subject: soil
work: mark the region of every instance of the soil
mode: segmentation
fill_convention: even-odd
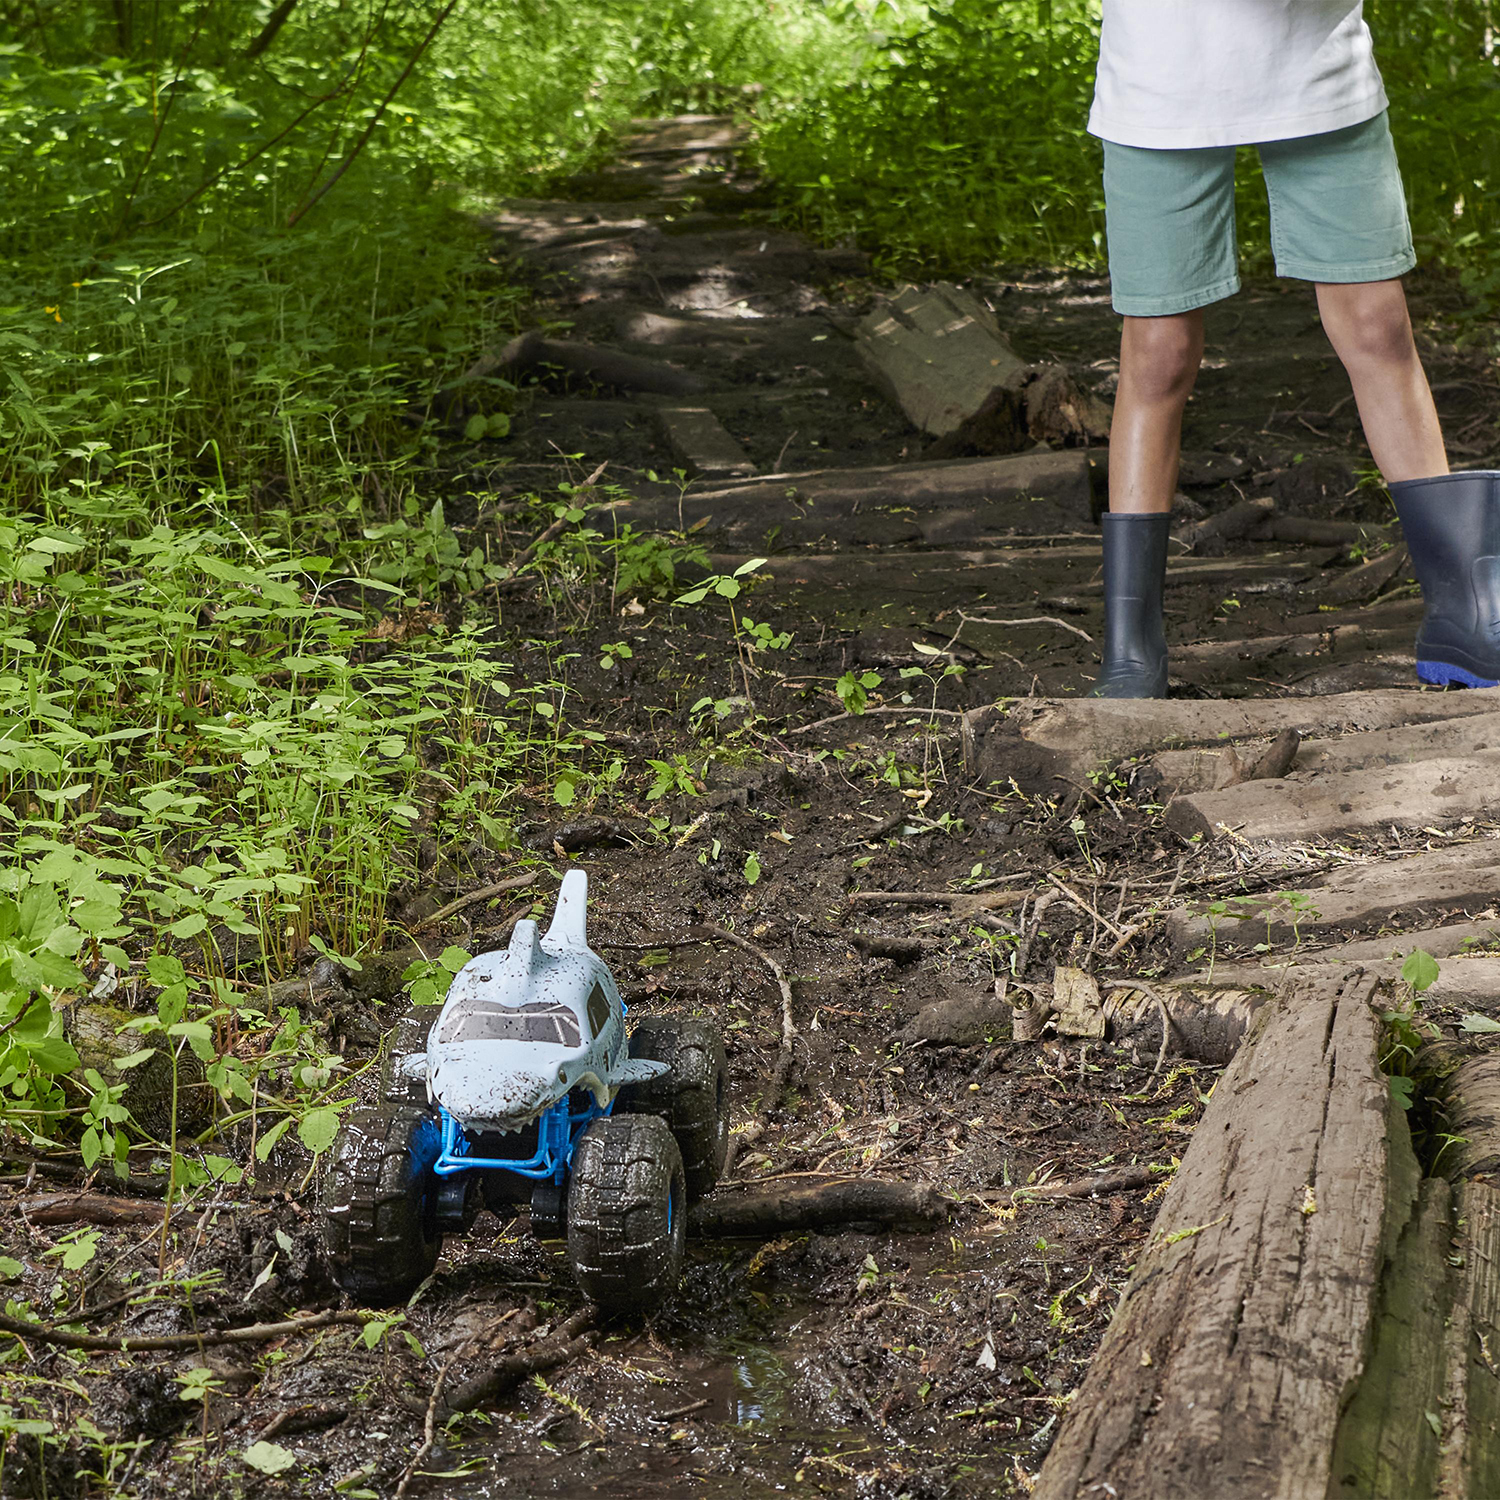
[[[618,820],[597,845],[541,786],[523,792],[525,841],[559,869],[571,858],[591,873],[593,941],[614,965],[634,1014],[714,1014],[728,1040],[736,1129],[756,1121],[782,1038],[781,999],[770,971],[740,948],[684,940],[699,925],[731,927],[777,959],[792,978],[797,1036],[789,1088],[722,1188],[857,1174],[936,1183],[948,1200],[948,1224],[917,1235],[863,1225],[754,1243],[691,1241],[680,1292],[647,1324],[596,1327],[578,1356],[451,1423],[432,1396],[554,1331],[581,1308],[560,1245],[531,1237],[525,1212],[449,1242],[434,1278],[374,1348],[351,1326],[167,1358],[10,1347],[5,1380],[47,1391],[69,1445],[14,1439],[0,1483],[6,1495],[365,1494],[695,1496],[818,1494],[934,1500],[1025,1494],[1104,1328],[1217,1070],[1130,1040],[1010,1039],[1010,1007],[1047,994],[1059,962],[1115,977],[1161,977],[1174,965],[1159,926],[1111,959],[1111,929],[1176,894],[1219,896],[1278,882],[1309,855],[1184,844],[1126,778],[1093,786],[978,780],[965,774],[960,712],[1009,696],[1078,694],[1090,683],[1101,624],[1097,535],[976,537],[968,550],[855,549],[833,531],[818,548],[777,552],[741,605],[793,638],[788,650],[748,649],[715,602],[675,609],[562,575],[502,595],[504,650],[519,675],[568,683],[567,713],[631,766],[685,756],[685,778],[662,798],[633,795],[596,810]],[[820,248],[776,226],[772,195],[739,164],[721,122],[672,121],[647,127],[613,168],[494,214],[497,246],[536,287],[535,320],[553,336],[609,344],[704,377],[703,398],[764,474],[917,460],[927,443],[870,383],[846,331],[879,291],[856,251]],[[1209,358],[1187,418],[1184,515],[1209,515],[1246,496],[1272,495],[1289,516],[1387,521],[1346,386],[1303,285],[1260,281],[1209,314]],[[15,1205],[51,1183],[20,1164],[4,1182],[8,1250],[25,1268],[8,1293],[119,1336],[181,1332],[340,1305],[320,1245],[317,1189],[302,1174],[195,1206],[178,1224],[169,1286],[133,1308],[115,1301],[155,1277],[155,1231],[108,1228],[81,1276],[48,1256],[70,1227],[31,1222]],[[1210,697],[1314,694],[1410,682],[1418,598],[1399,571],[1375,601],[1329,610],[1326,593],[1351,567],[1349,549],[1235,541],[1202,549],[1225,566],[1171,593],[1174,693]],[[507,505],[587,479],[645,493],[677,467],[650,399],[540,372],[515,391],[468,389],[450,427],[487,402],[514,405],[508,439],[449,446],[443,483],[461,523],[504,549],[526,541]],[[1025,358],[1058,361],[1107,397],[1119,333],[1100,279],[1019,270],[971,278]],[[1455,447],[1493,433],[1482,359],[1455,342],[1457,300],[1445,281],[1415,278],[1412,298]],[[413,925],[463,891],[515,872],[517,856],[487,855],[480,871],[434,871],[401,913]],[[505,942],[503,898],[474,905],[429,934],[478,952]],[[372,979],[356,1001],[316,1012],[354,1061],[373,1053]],[[851,903],[853,891],[1024,896],[1011,908]],[[1139,1185],[1055,1200],[1024,1191],[1130,1165],[1152,1169]],[[846,672],[869,672],[872,713],[848,716],[833,684]],[[241,1459],[257,1439],[288,1449],[292,1467],[263,1477]],[[200,1365],[217,1381],[205,1399],[184,1400],[179,1375]],[[970,625],[958,613],[1062,620],[1063,625]],[[1309,635],[1322,641],[1266,652],[1256,641]]]

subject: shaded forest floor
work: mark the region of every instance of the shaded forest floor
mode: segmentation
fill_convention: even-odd
[[[581,1307],[559,1246],[489,1216],[446,1250],[435,1279],[372,1348],[355,1328],[161,1358],[32,1350],[5,1375],[106,1439],[41,1450],[17,1443],[5,1494],[341,1494],[764,1496],[790,1491],[925,1500],[1025,1493],[1113,1308],[1217,1070],[1137,1038],[1011,1040],[1011,1004],[1049,988],[1059,962],[1117,979],[1161,979],[1188,964],[1159,919],[1171,904],[1286,884],[1337,861],[1380,858],[1379,840],[1257,849],[1189,841],[1168,830],[1148,779],[1014,781],[966,763],[962,713],[1007,697],[1077,696],[1090,682],[1101,625],[1097,533],[1085,518],[1068,534],[973,536],[947,548],[863,547],[835,526],[814,546],[757,545],[772,560],[738,606],[792,640],[777,650],[711,600],[684,610],[644,602],[614,574],[560,570],[491,599],[518,674],[566,683],[569,716],[632,766],[660,763],[657,797],[606,801],[578,817],[531,788],[525,848],[461,872],[437,863],[401,900],[397,925],[414,934],[444,903],[541,860],[540,905],[570,857],[591,872],[593,940],[613,962],[633,1013],[711,1012],[726,1026],[737,1127],[754,1119],[783,1031],[774,978],[741,951],[678,942],[696,924],[731,927],[776,957],[792,979],[797,1040],[789,1094],[736,1168],[736,1181],[792,1184],[840,1174],[933,1182],[949,1201],[945,1226],[915,1234],[867,1225],[691,1247],[680,1293],[647,1327],[597,1328],[573,1360],[523,1382],[491,1411],[446,1418],[438,1387],[546,1339]],[[767,198],[705,121],[659,126],[613,167],[544,202],[509,203],[495,213],[497,255],[518,255],[546,332],[615,347],[703,378],[708,405],[763,475],[916,461],[925,441],[871,383],[847,333],[875,292],[856,253],[822,250],[775,227]],[[1209,358],[1187,420],[1184,518],[1212,515],[1245,496],[1273,496],[1279,513],[1319,521],[1388,522],[1343,377],[1302,285],[1261,283],[1209,313]],[[1401,563],[1360,580],[1349,545],[1210,543],[1174,578],[1169,617],[1177,697],[1309,696],[1410,684],[1419,599]],[[169,1283],[126,1311],[123,1298],[155,1277],[156,1230],[110,1227],[81,1287],[47,1255],[64,1229],[33,1207],[47,1182],[21,1164],[5,1181],[31,1307],[97,1308],[111,1332],[160,1335],[338,1303],[318,1242],[317,1192],[292,1171],[281,1190],[196,1205],[181,1222]],[[505,441],[465,442],[462,429],[487,398],[465,393],[434,481],[464,538],[514,556],[547,520],[526,498],[572,484],[590,526],[628,523],[630,493],[670,494],[679,457],[663,434],[659,401],[546,372],[521,385]],[[972,280],[1023,357],[1061,362],[1103,396],[1111,390],[1118,327],[1101,280],[1030,273]],[[1495,429],[1491,364],[1444,333],[1457,302],[1443,282],[1416,280],[1413,300],[1456,454],[1483,462]],[[308,965],[308,1013],[352,1060],[371,1055],[414,950],[406,941],[347,979]],[[443,922],[441,937],[473,953],[502,945],[519,907],[496,897]],[[1078,1199],[1027,1191],[1127,1168],[1142,1170]],[[292,1455],[284,1473],[258,1475],[241,1457],[258,1440]],[[969,624],[959,613],[1049,617],[1035,626]],[[932,904],[851,901],[880,890],[941,896]],[[184,1400],[184,1371],[210,1370],[204,1395]],[[708,530],[715,571],[743,563]],[[874,711],[850,714],[850,673]],[[426,628],[413,616],[392,618],[391,638]]]

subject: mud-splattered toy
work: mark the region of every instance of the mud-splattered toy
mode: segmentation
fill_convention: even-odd
[[[411,1011],[391,1036],[379,1103],[350,1111],[334,1149],[325,1186],[325,1236],[339,1281],[354,1297],[376,1304],[403,1300],[433,1271],[444,1234],[468,1232],[481,1206],[500,1214],[529,1201],[533,1230],[542,1238],[566,1237],[569,1260],[583,1291],[606,1312],[649,1312],[673,1289],[680,1271],[687,1206],[712,1189],[723,1167],[728,1139],[725,1050],[717,1025],[701,1019],[645,1018],[627,1035],[621,996],[606,963],[587,946],[587,876],[575,868],[564,879],[551,925],[542,937],[531,919],[517,922],[508,950],[475,957],[457,974],[441,1011]]]

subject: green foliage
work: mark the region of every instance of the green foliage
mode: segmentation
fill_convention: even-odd
[[[874,6],[847,1],[815,8],[836,34],[817,33],[815,69],[798,61],[765,75],[769,94],[760,107],[760,152],[780,183],[789,218],[830,241],[854,237],[893,268],[962,269],[999,262],[1100,267],[1104,259],[1100,147],[1085,131],[1096,60],[1099,0],[944,0],[931,4],[892,0]],[[1497,228],[1500,139],[1490,127],[1500,98],[1500,60],[1493,43],[1497,18],[1492,0],[1457,5],[1429,0],[1370,0],[1365,9],[1375,35],[1419,245],[1462,269],[1466,285],[1485,308],[1500,300],[1500,275],[1485,252]],[[1247,150],[1239,161],[1240,234],[1246,260],[1255,270],[1270,270],[1268,210],[1257,161]]]

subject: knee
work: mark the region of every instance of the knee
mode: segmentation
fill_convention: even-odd
[[[1387,365],[1405,363],[1415,358],[1415,346],[1404,298],[1363,299],[1323,311],[1325,326],[1340,358],[1347,365]]]
[[[1130,319],[1122,345],[1121,384],[1128,383],[1136,397],[1151,403],[1185,401],[1193,386],[1202,358],[1201,332],[1194,324],[1175,318]]]

